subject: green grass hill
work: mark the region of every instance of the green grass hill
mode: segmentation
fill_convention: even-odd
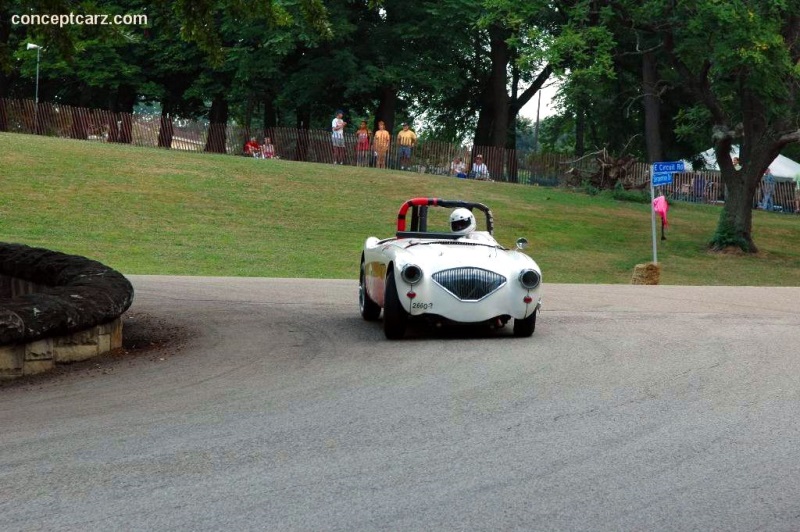
[[[653,260],[649,205],[615,200],[609,195],[591,196],[569,190],[464,180],[405,172],[148,149],[119,145],[0,133],[0,239],[88,256],[128,274],[341,278],[356,279],[360,251],[367,236],[389,237],[394,233],[398,207],[409,197],[422,196],[483,202],[494,210],[497,240],[509,247],[519,235],[530,239],[529,254],[539,262],[546,282],[595,283],[629,283],[634,265]],[[754,239],[762,252],[757,256],[709,253],[705,247],[717,223],[720,207],[677,203],[669,211],[668,241],[658,242],[663,284],[800,286],[800,216],[754,212]]]

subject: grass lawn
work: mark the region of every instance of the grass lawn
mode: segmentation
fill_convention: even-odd
[[[128,274],[148,274],[336,278],[356,278],[360,251],[367,236],[387,237],[393,235],[399,205],[409,197],[428,196],[484,202],[494,210],[497,240],[509,247],[519,235],[531,240],[530,254],[541,264],[545,282],[596,283],[629,283],[634,264],[653,260],[649,205],[617,201],[603,195],[593,197],[567,190],[462,180],[404,172],[179,152],[99,143],[0,133],[0,239],[88,256]],[[671,207],[667,242],[659,242],[658,257],[662,267],[662,284],[800,286],[800,216],[754,212],[754,238],[762,252],[757,256],[711,254],[705,249],[717,223],[720,207],[677,203]]]

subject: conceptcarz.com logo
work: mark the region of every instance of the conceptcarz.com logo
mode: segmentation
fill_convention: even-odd
[[[130,14],[120,15],[98,14],[76,14],[72,12],[68,14],[16,14],[11,16],[11,23],[14,25],[24,25],[29,26],[46,25],[62,27],[72,25],[135,25],[144,26],[148,24],[148,17],[144,14]]]

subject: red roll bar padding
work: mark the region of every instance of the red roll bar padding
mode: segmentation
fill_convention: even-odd
[[[406,214],[409,208],[413,206],[422,206],[437,205],[442,201],[437,198],[413,198],[403,203],[398,213],[397,231],[405,231],[406,223]]]

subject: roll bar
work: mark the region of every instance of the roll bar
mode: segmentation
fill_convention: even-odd
[[[398,233],[406,233],[406,215],[411,208],[411,223],[410,232],[419,232],[423,233],[427,231],[427,212],[429,207],[433,206],[447,208],[466,208],[471,211],[477,209],[485,213],[487,230],[489,234],[493,234],[493,216],[491,210],[485,205],[481,203],[458,200],[446,200],[438,198],[412,198],[402,204],[398,213],[397,228],[398,238],[404,238]]]

